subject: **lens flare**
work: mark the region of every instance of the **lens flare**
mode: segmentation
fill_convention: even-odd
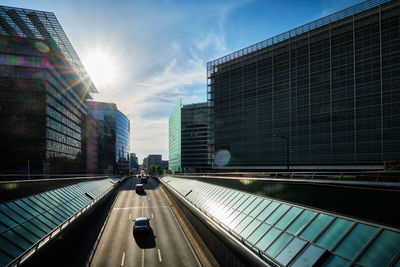
[[[38,41],[34,43],[34,45],[37,50],[43,53],[48,53],[50,50],[49,46],[42,42]]]
[[[215,153],[215,165],[219,167],[227,166],[229,164],[231,157],[231,155],[229,151],[227,150],[221,150]]]

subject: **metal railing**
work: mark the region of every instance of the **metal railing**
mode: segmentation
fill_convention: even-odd
[[[210,178],[230,178],[237,179],[242,178],[260,180],[278,179],[285,180],[319,180],[364,182],[383,183],[383,182],[400,183],[400,172],[383,172],[378,172],[230,172],[208,173],[185,173],[173,174],[174,177],[187,177]]]

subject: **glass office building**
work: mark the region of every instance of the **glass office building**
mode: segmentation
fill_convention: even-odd
[[[47,12],[2,6],[0,6],[0,137],[0,152],[2,156],[0,160],[0,171],[8,173],[86,173],[85,138],[83,131],[87,112],[86,105],[84,100],[90,98],[89,93],[97,93],[96,89],[54,14]]]
[[[130,121],[123,113],[118,110],[116,105],[117,104],[91,101],[87,101],[88,110],[88,114],[93,115],[96,119],[98,132],[97,136],[98,140],[98,167],[99,173],[112,173],[123,174],[129,172],[130,133]]]
[[[179,172],[182,170],[181,167],[181,109],[182,105],[181,100],[175,108],[169,119],[169,158],[168,165],[170,170],[174,172]]]
[[[211,109],[211,129],[213,134],[210,140],[215,153],[226,150],[230,156],[230,162],[218,168],[273,168],[286,167],[286,157],[289,152],[291,167],[296,168],[381,168],[385,162],[400,162],[400,16],[400,1],[379,0],[364,2],[284,33],[208,63],[207,67],[208,83],[208,99]],[[287,152],[285,138],[290,144]]]
[[[209,114],[208,102],[200,103],[185,105],[182,107],[181,116],[181,144],[182,162],[182,166],[185,172],[199,172],[209,170],[210,166],[208,148],[208,130],[207,126]]]
[[[183,171],[184,172],[199,172],[209,170],[211,165],[208,147],[208,125],[209,111],[207,102],[187,105],[183,105],[179,102],[169,120],[169,169],[175,172]]]

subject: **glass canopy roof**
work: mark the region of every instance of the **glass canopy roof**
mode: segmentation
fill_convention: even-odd
[[[316,263],[326,266],[400,266],[400,234],[398,230],[355,220],[303,207],[274,199],[249,194],[235,190],[195,180],[177,178],[168,176],[161,179],[205,214],[221,225],[233,235],[268,261],[283,266],[311,266]]]
[[[60,226],[64,226],[77,216],[83,210],[114,185],[120,179],[114,178],[84,182],[34,195],[0,204],[0,266],[4,266],[10,263],[21,255],[26,251],[30,250],[34,251],[38,243],[43,244],[49,239],[48,234],[52,232],[54,234],[62,229]]]

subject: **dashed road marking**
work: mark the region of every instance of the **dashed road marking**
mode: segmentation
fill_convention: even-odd
[[[159,248],[158,251],[159,261],[162,262],[161,253]]]
[[[151,215],[152,219],[154,219],[154,216],[152,212]]]
[[[125,254],[125,253],[124,251],[122,255],[121,266],[124,266]]]
[[[131,212],[129,215],[129,221],[131,218]]]
[[[142,249],[142,267],[144,267],[144,249]]]

